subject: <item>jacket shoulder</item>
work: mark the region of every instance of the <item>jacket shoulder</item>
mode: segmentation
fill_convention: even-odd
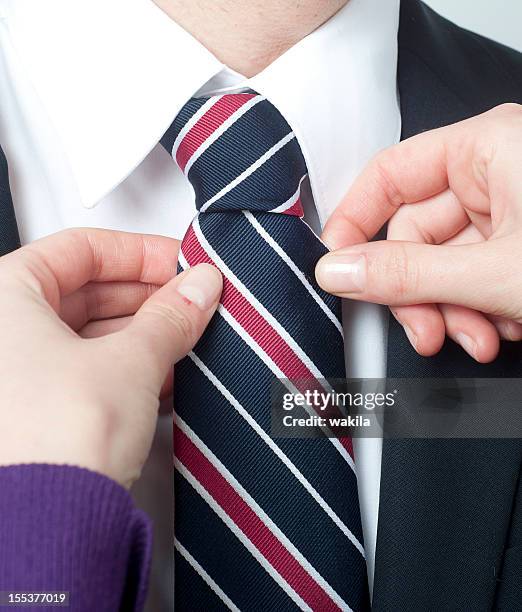
[[[399,36],[399,53],[409,58],[410,63],[415,62],[420,63],[457,95],[464,103],[478,113],[505,102],[522,103],[522,53],[458,26],[438,14],[419,0],[402,0]]]

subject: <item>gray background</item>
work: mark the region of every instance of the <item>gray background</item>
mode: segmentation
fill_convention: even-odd
[[[459,25],[500,42],[504,44],[522,51],[522,0],[425,0],[426,3],[439,13]]]

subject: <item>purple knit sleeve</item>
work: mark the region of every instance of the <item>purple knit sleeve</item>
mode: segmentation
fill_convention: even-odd
[[[126,490],[108,478],[80,467],[36,465],[0,467],[0,591],[36,592],[55,591],[68,591],[70,595],[69,609],[79,612],[140,611],[144,607],[151,556],[152,538],[150,521],[142,512],[136,509],[130,496]]]

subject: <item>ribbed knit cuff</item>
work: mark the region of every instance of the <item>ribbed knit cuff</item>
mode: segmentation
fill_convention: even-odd
[[[29,592],[66,591],[70,592],[70,609],[80,612],[128,610],[141,610],[144,604],[151,558],[152,539],[150,522],[143,512],[136,509],[128,492],[109,478],[85,469],[67,466],[35,465],[0,467],[0,591],[12,590]]]

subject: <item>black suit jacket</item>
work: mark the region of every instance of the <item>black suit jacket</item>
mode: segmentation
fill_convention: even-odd
[[[520,484],[522,445],[520,440],[388,440],[384,440],[373,606],[377,611],[451,611],[522,610],[522,488]],[[462,29],[442,18],[417,0],[401,0],[398,79],[404,138],[476,115],[505,102],[522,103],[522,54]],[[498,360],[488,365],[479,365],[449,340],[435,358],[421,358],[411,348],[398,324],[392,318],[389,331],[388,374],[393,377],[520,377],[522,373],[522,343],[504,343]]]
[[[522,489],[520,483],[522,445],[519,440],[384,440],[373,608],[378,611],[449,611],[476,612],[494,609],[509,611],[522,610]],[[438,16],[418,0],[402,0],[400,23],[398,80],[403,124],[403,138],[473,116],[504,102],[522,102],[522,55],[507,48],[461,29]],[[437,357],[426,359],[419,357],[411,348],[398,325],[390,320],[388,370],[391,377],[491,377],[504,376],[519,377],[522,373],[522,344],[505,344],[499,359],[492,365],[478,365],[454,344],[448,342]],[[0,158],[0,254],[20,246],[10,197],[5,163]]]

